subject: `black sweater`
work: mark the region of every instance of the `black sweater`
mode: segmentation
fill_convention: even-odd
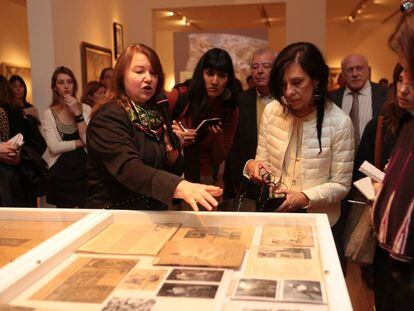
[[[166,171],[177,172],[178,168],[166,166],[165,146],[163,140],[158,141],[154,138],[135,128],[125,111],[113,102],[109,102],[102,107],[93,115],[87,129],[88,169],[88,194],[87,208],[111,208],[134,209],[166,209],[168,204],[172,204],[173,194],[181,178]]]

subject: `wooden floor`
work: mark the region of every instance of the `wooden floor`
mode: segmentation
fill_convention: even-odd
[[[361,275],[360,266],[352,263],[348,262],[347,269],[346,283],[353,307],[354,311],[370,311],[374,310],[374,296],[373,292],[366,286],[365,282],[361,279]]]

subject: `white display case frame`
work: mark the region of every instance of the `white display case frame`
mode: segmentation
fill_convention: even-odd
[[[114,222],[134,222],[138,224],[148,224],[179,223],[185,226],[258,226],[284,224],[297,224],[302,219],[315,225],[320,252],[320,258],[323,271],[328,305],[328,310],[353,310],[333,239],[327,216],[323,214],[309,214],[261,213],[209,212],[141,211],[103,210],[41,209],[9,209],[12,214],[15,210],[18,214],[23,211],[32,216],[38,213],[49,213],[58,217],[71,218],[79,211],[87,215],[19,258],[14,262],[5,266],[0,271],[0,303],[9,303],[50,271],[72,255],[82,244]],[[278,308],[294,308],[292,304],[278,303]],[[312,310],[322,309],[317,305],[311,305],[305,309]],[[322,308],[326,310],[326,305]],[[229,301],[229,297],[225,298]]]

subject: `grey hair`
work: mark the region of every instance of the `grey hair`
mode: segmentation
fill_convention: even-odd
[[[251,66],[253,62],[253,58],[256,56],[260,56],[266,54],[271,54],[275,60],[277,56],[277,52],[273,50],[265,48],[263,49],[259,49],[253,52],[253,53],[250,60],[250,66]]]
[[[368,67],[369,65],[367,57],[361,54],[350,54],[341,61],[341,70],[343,70],[346,62],[350,57],[357,56],[362,58]]]

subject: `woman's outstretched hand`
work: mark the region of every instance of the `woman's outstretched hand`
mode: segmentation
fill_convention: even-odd
[[[190,205],[194,211],[199,211],[197,203],[201,205],[207,209],[207,210],[211,210],[218,205],[217,199],[213,198],[219,196],[223,193],[222,189],[216,186],[193,183],[183,180],[178,185],[176,189],[174,194],[174,198],[182,199]]]

